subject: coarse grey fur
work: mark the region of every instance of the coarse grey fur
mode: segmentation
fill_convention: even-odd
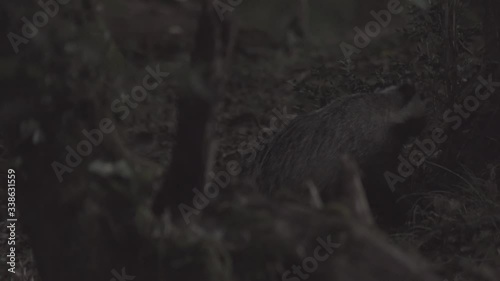
[[[253,172],[254,179],[262,192],[273,195],[297,195],[307,199],[309,193],[306,182],[311,181],[317,188],[322,198],[327,201],[335,199],[339,179],[340,157],[344,154],[349,154],[357,161],[363,174],[363,182],[371,206],[376,214],[383,216],[390,215],[381,213],[394,213],[395,198],[385,181],[384,174],[395,163],[403,145],[412,136],[419,134],[425,125],[425,104],[412,86],[404,85],[398,87],[391,87],[377,93],[357,94],[339,98],[323,108],[296,118],[283,130],[277,134],[258,157]]]

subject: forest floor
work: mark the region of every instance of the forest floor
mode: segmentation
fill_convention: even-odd
[[[216,112],[216,127],[218,152],[214,172],[220,171],[231,159],[247,165],[249,155],[242,152],[260,147],[257,140],[270,125],[270,120],[279,112],[294,115],[312,111],[327,104],[340,95],[371,91],[400,83],[405,74],[417,72],[418,64],[414,63],[416,55],[415,47],[407,39],[403,33],[395,33],[382,39],[366,48],[348,64],[344,60],[338,44],[312,46],[298,43],[291,48],[285,43],[278,48],[263,44],[259,47],[260,37],[254,39],[255,33],[242,33],[239,41],[252,42],[252,46],[244,46],[235,52],[229,71],[228,79],[221,105]],[[494,280],[500,280],[500,195],[498,175],[500,154],[499,106],[484,107],[479,110],[457,130],[449,133],[450,140],[439,146],[436,154],[428,159],[404,184],[402,195],[413,203],[406,225],[389,231],[390,238],[400,246],[420,253],[429,259],[439,273],[448,281],[473,280],[487,276]],[[130,126],[134,132],[130,140],[131,149],[148,158],[163,164],[168,163],[168,149],[175,138],[174,133],[159,132],[145,124],[141,125]],[[428,91],[426,97],[443,95],[443,85],[429,76],[426,81],[417,81],[417,90]],[[431,126],[443,126],[443,114],[447,107],[442,105],[438,98],[433,98],[436,104],[432,114]],[[169,131],[173,132],[173,121],[167,120]],[[157,104],[157,112],[165,109],[164,104]]]

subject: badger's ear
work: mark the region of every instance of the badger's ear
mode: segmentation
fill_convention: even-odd
[[[404,104],[408,103],[413,97],[416,93],[416,91],[414,85],[411,83],[408,82],[401,85],[400,85],[398,90],[401,95],[402,95]]]

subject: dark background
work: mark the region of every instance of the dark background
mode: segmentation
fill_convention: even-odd
[[[146,264],[142,269],[147,272],[160,260],[169,266],[178,262],[175,257],[187,252],[193,257],[189,266],[171,276],[194,280],[246,280],[227,276],[217,256],[196,239],[185,242],[181,230],[167,230],[170,241],[161,245],[155,233],[164,231],[154,226],[150,208],[152,195],[161,183],[161,176],[172,164],[172,152],[177,135],[177,101],[185,92],[192,51],[195,47],[201,1],[134,0],[114,1],[74,0],[60,7],[60,11],[15,53],[7,35],[10,31],[20,35],[23,15],[30,19],[41,7],[33,0],[0,4],[2,39],[0,63],[0,129],[1,175],[13,167],[19,180],[16,193],[20,216],[17,231],[17,274],[6,273],[6,184],[0,186],[1,280],[42,280],[39,275],[58,276],[50,271],[71,261],[71,270],[63,268],[59,279],[78,276],[77,271],[91,272],[77,280],[91,280],[97,264],[115,255],[134,255]],[[500,4],[492,0],[470,1],[451,0],[403,1],[404,13],[392,16],[391,23],[347,61],[340,48],[342,41],[353,45],[354,27],[364,28],[373,18],[370,12],[386,9],[388,1],[310,1],[306,10],[298,1],[243,0],[222,22],[238,31],[229,36],[234,48],[223,56],[226,66],[214,108],[213,138],[216,142],[212,170],[221,171],[230,160],[243,164],[247,160],[237,149],[244,143],[251,142],[270,121],[273,110],[286,108],[289,114],[302,114],[324,106],[337,97],[359,92],[370,92],[411,79],[419,93],[432,100],[428,129],[419,137],[423,138],[435,127],[445,129],[449,138],[399,189],[412,207],[405,225],[386,231],[391,242],[401,248],[419,252],[444,280],[500,280],[500,214],[499,166],[500,160],[500,88],[455,129],[442,115],[474,93],[478,75],[500,81],[498,64],[500,57]],[[64,174],[64,183],[58,183],[51,165],[54,161],[64,161],[66,144],[74,148],[82,138],[81,130],[96,128],[103,117],[112,119],[116,127],[73,172]],[[112,102],[141,82],[147,66],[156,67],[171,74],[123,120],[110,110]],[[130,261],[125,259],[104,262],[108,271]],[[151,254],[160,247],[164,247],[160,256]],[[237,261],[243,264],[252,264],[252,259]],[[88,244],[89,253],[78,250]],[[245,268],[235,267],[234,272],[245,272]],[[171,280],[159,274],[158,280]],[[100,279],[112,279],[110,273]],[[258,273],[247,280],[257,280]]]

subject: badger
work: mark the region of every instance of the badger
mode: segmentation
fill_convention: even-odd
[[[397,162],[397,158],[403,146],[412,136],[416,136],[424,129],[426,122],[426,103],[411,84],[404,84],[399,86],[394,86],[372,93],[355,94],[339,98],[319,110],[297,117],[273,138],[258,156],[252,171],[253,178],[260,191],[272,196],[285,196],[293,194],[300,198],[309,198],[311,182],[325,202],[332,201],[338,194],[336,187],[339,183],[340,158],[345,154],[350,155],[361,166],[362,180],[370,206],[375,214],[383,220],[400,223],[402,220],[401,211],[396,204],[396,196],[391,190],[384,177],[384,172],[391,169]]]

